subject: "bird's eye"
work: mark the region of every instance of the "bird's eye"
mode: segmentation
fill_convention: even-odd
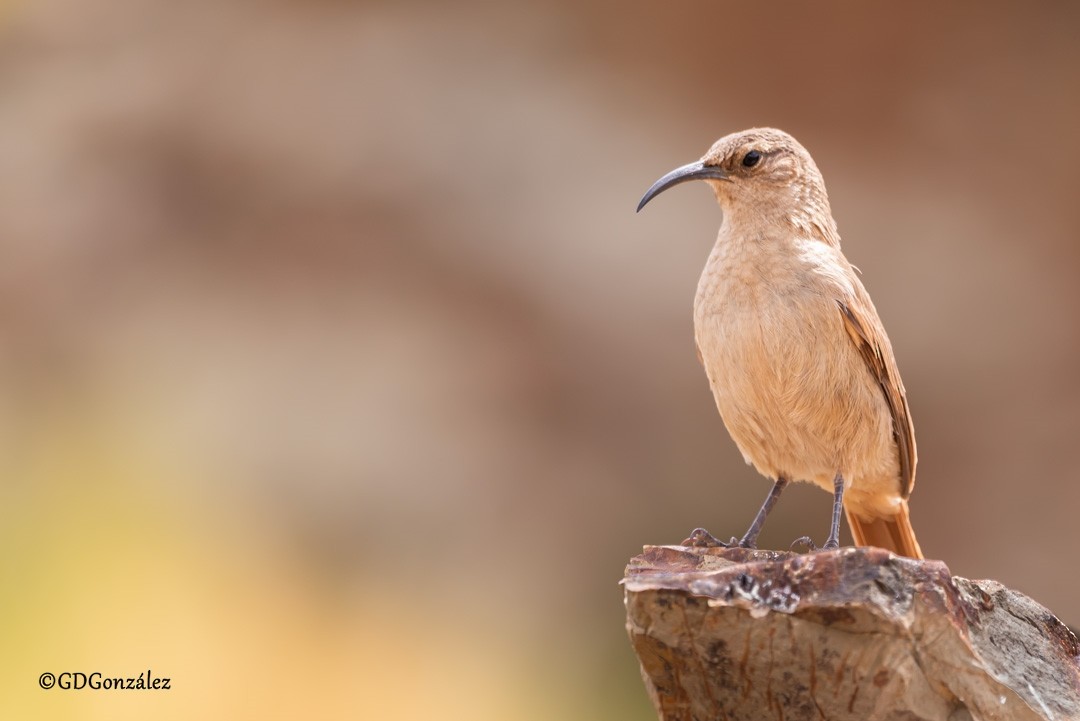
[[[742,165],[746,167],[753,167],[761,160],[761,153],[756,150],[751,150],[745,154],[742,160]]]

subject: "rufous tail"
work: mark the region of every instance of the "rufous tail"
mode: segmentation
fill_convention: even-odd
[[[907,500],[901,500],[898,513],[892,518],[880,518],[866,520],[845,509],[848,522],[856,546],[873,546],[886,549],[900,555],[915,559],[923,559],[924,557],[910,522]]]

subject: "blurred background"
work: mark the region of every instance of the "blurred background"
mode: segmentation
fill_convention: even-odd
[[[722,536],[743,532],[770,484],[744,463],[724,430],[694,351],[690,302],[721,217],[705,184],[678,189],[635,216],[634,204],[660,174],[699,157],[719,135],[766,124],[791,131],[814,155],[826,178],[848,257],[859,267],[894,343],[915,419],[921,462],[911,510],[924,550],[964,577],[993,578],[1033,596],[1070,624],[1080,623],[1080,581],[1075,570],[1080,472],[1071,460],[1080,430],[1080,175],[1078,6],[1062,3],[863,4],[727,2],[367,3],[254,0],[8,0],[0,9],[0,718],[653,719],[623,627],[621,570],[643,544],[677,543],[699,524]],[[800,534],[826,535],[830,498],[815,488],[791,489],[765,530],[762,545],[783,548]],[[36,680],[43,671],[136,675],[145,670],[174,679],[169,693],[41,691]]]

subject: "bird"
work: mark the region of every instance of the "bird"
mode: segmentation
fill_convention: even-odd
[[[811,482],[834,495],[829,533],[821,549],[837,549],[842,508],[857,546],[875,546],[915,559],[924,558],[910,521],[908,500],[914,485],[917,457],[912,417],[891,344],[868,292],[843,252],[822,175],[810,154],[792,135],[774,128],[753,128],[723,136],[698,160],[663,175],[641,197],[637,212],[664,190],[697,179],[710,185],[723,212],[719,232],[698,284],[693,306],[695,344],[724,424],[747,463],[774,483],[744,536],[725,544],[700,528],[689,539],[695,545],[757,547],[759,533],[783,491],[792,482]],[[807,535],[795,541],[820,551]]]

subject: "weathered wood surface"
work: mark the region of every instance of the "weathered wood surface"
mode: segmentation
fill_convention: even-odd
[[[628,630],[650,695],[662,721],[867,720],[953,721],[976,720],[1080,719],[1080,647],[1075,636],[1048,610],[1026,597],[993,581],[973,581],[953,576],[942,562],[909,560],[875,548],[848,548],[807,554],[677,546],[648,547],[629,563],[624,580]]]

